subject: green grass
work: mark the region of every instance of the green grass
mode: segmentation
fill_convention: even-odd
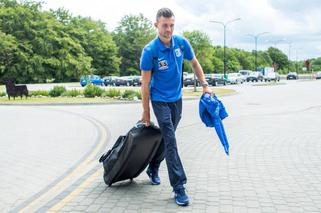
[[[105,98],[95,98],[75,97],[43,97],[39,98],[35,97],[28,97],[27,100],[24,96],[21,100],[20,97],[16,97],[15,101],[14,99],[13,101],[12,97],[10,101],[7,97],[0,97],[0,105],[3,104],[50,104],[69,103],[108,103],[112,101],[115,101],[115,99]]]
[[[0,85],[0,92],[5,92],[6,90],[5,91],[5,86],[4,85]]]
[[[236,93],[236,91],[232,89],[222,88],[211,87],[212,91],[214,92],[216,96],[220,96],[230,94]],[[187,96],[200,97],[202,94],[202,90],[201,88],[197,88],[197,90],[198,91],[194,92],[194,88],[185,88],[183,92],[183,96]]]
[[[105,103],[116,102],[120,100],[118,99],[107,98],[103,98],[97,97],[97,98],[75,97],[67,97],[63,96],[57,97],[28,97],[27,100],[24,96],[22,99],[18,97],[14,100],[13,101],[12,97],[10,101],[6,96],[4,97],[0,97],[0,105],[3,104],[56,104],[60,104],[67,103],[65,104],[73,103],[71,104],[84,103]],[[184,96],[199,97],[203,94],[201,88],[197,88],[197,92],[193,92],[193,88],[184,88],[183,93]],[[213,92],[218,96],[234,93],[236,92],[235,90],[222,88],[216,88],[212,87]],[[123,92],[127,90],[128,92],[129,88],[115,88]],[[140,91],[140,87],[136,87],[135,88],[131,88],[129,89],[135,91]],[[2,88],[0,86],[0,92]]]

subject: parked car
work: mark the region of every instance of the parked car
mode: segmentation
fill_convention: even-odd
[[[140,86],[141,84],[141,76],[132,76],[133,80],[133,86]]]
[[[268,74],[264,76],[264,80],[265,82],[267,81],[271,82],[269,81],[276,81],[274,82],[279,81],[280,81],[280,77],[278,73],[276,72],[269,72]]]
[[[130,81],[127,76],[123,76],[121,77],[116,77],[115,80],[115,86],[130,86],[131,82],[130,84]]]
[[[209,85],[216,86],[218,84],[226,85],[227,84],[227,80],[224,78],[223,74],[205,74],[205,78]]]
[[[115,81],[117,77],[115,76],[107,76],[103,78],[104,81],[104,85],[107,86],[115,86]]]
[[[102,86],[104,85],[104,80],[97,75],[84,75],[86,76],[81,76],[80,81],[81,86],[83,87],[87,85],[88,84],[90,84]]]
[[[249,76],[250,72],[253,72],[250,70],[239,70],[238,73],[240,73],[244,81],[246,81],[247,77]]]
[[[186,74],[188,75],[184,75],[183,78],[183,85],[186,87],[190,85],[194,85],[194,84],[196,80],[196,86],[199,86],[200,84],[198,80],[196,78],[195,80],[194,74]]]
[[[231,84],[237,84],[241,83],[241,85],[244,81],[244,79],[240,73],[228,73],[227,82]]]
[[[292,80],[290,79],[297,80],[298,78],[298,74],[295,72],[289,72],[286,77],[287,80]]]
[[[254,82],[263,81],[263,76],[261,72],[250,72],[246,79],[247,82]]]

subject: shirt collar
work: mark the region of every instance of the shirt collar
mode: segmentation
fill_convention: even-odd
[[[167,47],[161,42],[161,41],[158,35],[157,37],[157,42],[159,46],[161,51],[165,51],[165,50],[169,48]],[[170,48],[174,48],[175,44],[173,37],[172,35],[171,40],[171,47]]]

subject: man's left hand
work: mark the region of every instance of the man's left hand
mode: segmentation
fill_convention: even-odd
[[[203,88],[203,94],[207,93],[212,94],[213,94],[213,92],[211,88],[207,86],[206,86],[204,87]]]

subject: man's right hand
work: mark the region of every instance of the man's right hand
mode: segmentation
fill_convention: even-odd
[[[141,118],[142,123],[146,126],[149,126],[150,124],[150,112],[148,111],[144,111],[142,115],[142,120]]]

